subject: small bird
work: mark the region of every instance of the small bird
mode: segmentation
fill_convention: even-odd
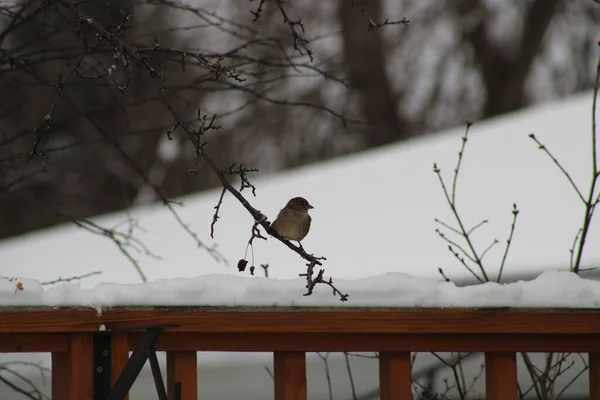
[[[289,240],[298,241],[300,248],[304,250],[300,241],[308,234],[311,223],[311,218],[308,212],[309,209],[313,209],[314,207],[308,203],[308,201],[302,197],[296,197],[291,199],[283,209],[279,213],[277,217],[271,226],[276,230],[279,235]]]

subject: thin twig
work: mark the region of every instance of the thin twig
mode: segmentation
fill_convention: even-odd
[[[225,188],[223,187],[218,201],[216,206],[214,207],[215,211],[212,222],[210,226],[210,234],[211,238],[214,238],[214,228],[216,223],[219,218],[219,211],[223,201],[224,196],[226,192]]]
[[[386,19],[382,22],[375,22],[366,12],[365,8],[357,5],[354,0],[351,0],[351,5],[358,10],[361,14],[367,21],[367,30],[369,31],[380,28],[385,26],[402,24],[400,25],[409,26],[410,21],[405,18],[400,19],[402,20],[391,21],[388,19]]]
[[[497,244],[498,244],[498,240],[496,239],[494,239],[482,253],[480,257],[482,261],[487,253]]]
[[[442,232],[438,229],[434,231],[444,240],[450,245],[451,245],[450,248],[454,247],[461,251],[462,254],[471,261],[475,263],[475,261],[469,253],[467,253],[465,249],[460,245],[454,241],[450,239]]]
[[[579,236],[582,232],[582,231],[581,227],[577,232],[575,236],[570,251],[569,249],[570,255],[570,271],[573,272],[574,268],[574,264],[575,248],[577,244]]]
[[[556,158],[548,149],[546,146],[541,143],[532,132],[529,136],[538,146],[538,148],[544,152],[549,157],[550,157],[553,162],[559,169],[567,179],[575,191],[582,202],[585,203],[585,200],[583,195],[569,174],[562,165]]]
[[[452,186],[452,194],[451,201],[452,199],[452,204],[456,204],[455,198],[456,194],[457,182],[458,177],[460,168],[462,161],[468,138],[469,130],[473,123],[467,122],[465,132],[462,138],[462,142],[461,147],[458,154],[458,159],[456,167],[454,171],[454,174]]]
[[[324,364],[324,369],[325,375],[327,382],[327,386],[328,390],[329,400],[333,400],[333,393],[331,377],[330,368],[329,369],[328,358],[331,352],[326,352],[324,356],[321,352],[317,352],[317,355],[320,357]]]
[[[457,234],[462,236],[462,234],[460,231],[446,223],[442,221],[437,218],[434,218],[434,220],[437,224],[438,223],[446,228],[451,231]]]
[[[479,223],[475,225],[470,229],[467,232],[469,235],[479,228],[488,223],[490,221],[486,220],[484,220]]]
[[[95,271],[82,275],[69,277],[67,278],[62,278],[60,277],[54,280],[50,281],[42,282],[41,285],[51,285],[61,283],[66,283],[70,282],[84,279],[92,276],[97,275],[102,273],[102,271]]]
[[[438,271],[443,278],[446,282],[451,282],[451,281],[445,274],[442,268],[440,268],[442,267],[438,268]]]
[[[506,246],[504,251],[497,278],[497,282],[500,282],[505,264],[510,248],[515,230],[517,218],[519,211],[516,204],[513,204],[513,208],[512,212],[513,216],[509,236],[506,242]]]
[[[461,264],[481,283],[485,283],[485,280],[480,277],[466,262],[460,255],[458,252],[454,251],[453,247],[449,244],[448,249]]]
[[[357,400],[356,391],[352,372],[349,359],[348,354],[347,352],[344,352],[345,361],[349,379],[351,389],[352,397],[353,400]]]
[[[33,382],[33,381],[21,373],[11,368],[4,365],[0,365],[0,372],[8,372],[10,374],[24,382],[30,389],[28,390],[25,388],[19,386],[4,376],[0,373],[0,380],[12,389],[17,392],[33,400],[40,400],[49,399],[49,397],[42,393]],[[36,369],[40,367],[36,365]]]

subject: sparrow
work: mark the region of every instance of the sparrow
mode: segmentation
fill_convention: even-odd
[[[301,249],[303,250],[302,244],[299,242],[308,234],[311,223],[311,218],[307,210],[314,208],[307,200],[302,197],[295,197],[290,200],[283,209],[281,209],[277,217],[271,226],[276,230],[279,235],[289,240],[293,240],[298,242]]]

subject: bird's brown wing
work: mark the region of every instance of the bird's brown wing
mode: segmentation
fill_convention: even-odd
[[[280,211],[277,216],[275,220],[274,220],[271,225],[275,230],[276,228],[276,226],[281,222],[281,218],[282,216],[283,210],[280,210]]]
[[[302,238],[301,240],[307,235],[310,229],[312,219],[311,219],[310,215],[307,215],[307,219],[305,224],[303,224],[302,229]]]

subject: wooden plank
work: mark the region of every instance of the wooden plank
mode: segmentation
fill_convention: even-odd
[[[181,393],[181,400],[197,400],[198,396],[197,358],[197,351],[169,351],[167,354],[167,387],[169,399],[175,399],[176,383],[180,383]]]
[[[485,359],[486,385],[486,400],[515,400],[518,398],[517,383],[517,372],[516,353],[502,352],[485,352]]]
[[[51,356],[51,380],[52,400],[69,400],[69,360],[67,352],[54,352]]]
[[[57,334],[0,334],[0,352],[66,352],[69,348],[69,335],[65,333],[59,333]]]
[[[304,352],[299,352],[283,351],[274,353],[274,372],[275,400],[307,400],[306,364]]]
[[[377,334],[327,333],[323,334],[305,333],[219,333],[218,335],[205,333],[185,333],[167,331],[161,338],[155,347],[160,351],[247,351],[265,352],[280,351],[442,351],[506,351],[511,352],[526,351],[537,352],[552,351],[585,352],[593,351],[600,352],[600,335],[542,335],[508,334]],[[137,333],[129,333],[130,349],[139,342],[141,336]]]
[[[68,383],[69,389],[69,399],[88,400],[93,400],[93,335],[90,333],[73,333],[71,337],[70,351],[68,353],[68,359],[69,379]]]
[[[411,387],[412,383],[411,372],[411,352],[379,352],[379,359],[380,393],[380,400],[401,400],[412,399],[412,392]]]
[[[588,359],[589,367],[589,383],[590,391],[589,400],[600,400],[600,352],[593,352],[589,354],[589,361]]]
[[[236,332],[323,333],[405,333],[438,334],[465,333],[469,334],[486,333],[536,333],[541,335],[554,334],[600,334],[600,310],[501,309],[345,309],[298,308],[293,310],[273,308],[239,309],[213,309],[186,307],[141,308],[114,307],[103,311],[99,316],[95,310],[78,308],[38,309],[0,308],[0,333],[32,333],[95,332],[102,323],[109,329],[138,329],[142,327],[161,325],[178,325],[169,331],[215,333]]]
[[[117,379],[121,373],[127,362],[129,358],[129,346],[128,337],[126,333],[119,333],[111,335],[111,385],[114,385]],[[128,400],[129,396],[127,395],[124,400]]]

